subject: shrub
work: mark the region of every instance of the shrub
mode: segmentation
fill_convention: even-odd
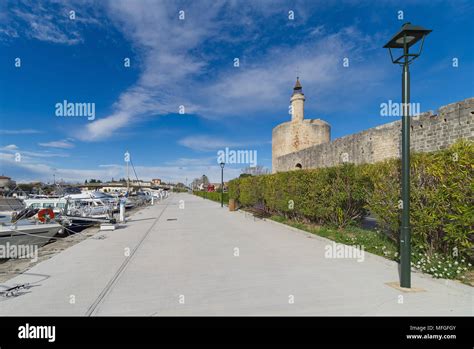
[[[236,179],[230,182],[229,186],[232,198],[237,199],[241,205],[248,207],[263,203],[269,211],[287,217],[315,221],[319,223],[335,225],[339,227],[343,227],[362,218],[365,213],[366,195],[366,188],[371,185],[369,179],[362,171],[357,171],[355,166],[349,164],[332,168],[313,170],[304,170],[292,172],[285,172],[269,175],[247,177]]]
[[[221,202],[221,193],[216,191],[217,192],[197,191],[193,191],[193,194],[204,198],[207,199],[219,202]],[[227,204],[229,200],[229,193],[224,192],[223,196],[223,200],[225,204]]]
[[[412,229],[412,244],[416,250],[425,251],[430,255],[438,252],[448,255],[472,256],[473,243],[474,209],[472,203],[474,199],[473,175],[474,143],[465,141],[460,141],[447,149],[433,153],[422,153],[413,155],[411,165],[411,183],[410,218]],[[400,196],[400,183],[399,179],[400,167],[400,160],[392,160],[381,163],[365,166],[365,171],[372,180],[373,186],[371,195],[367,196],[368,200],[367,205],[394,239],[398,236],[401,209],[397,209]]]
[[[356,165],[347,164],[340,166],[310,170],[301,170],[235,179],[229,183],[229,195],[245,207],[263,203],[271,213],[296,220],[313,222],[325,225],[334,225],[340,228],[357,222],[369,211],[375,215],[379,223],[393,241],[398,242],[401,209],[397,208],[400,197],[400,159],[394,159],[374,164]],[[432,153],[413,154],[411,164],[411,217],[413,251],[418,253],[450,255],[454,258],[461,257],[471,259],[473,255],[474,228],[474,187],[473,183],[474,167],[474,143],[469,141],[460,141],[447,149]]]
[[[449,255],[445,256],[438,253],[433,253],[430,255],[416,252],[412,254],[412,266],[421,271],[432,275],[436,278],[440,278],[451,279],[458,278],[465,279],[464,273],[473,266],[463,258],[457,258]]]
[[[352,164],[325,169],[324,189],[320,198],[320,202],[319,206],[322,211],[323,222],[328,222],[339,227],[343,227],[350,223],[360,221],[367,214],[365,206],[372,185],[369,177],[364,174],[361,170]]]

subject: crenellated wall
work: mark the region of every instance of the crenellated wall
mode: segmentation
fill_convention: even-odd
[[[295,170],[298,163],[303,168],[315,168],[339,165],[345,161],[357,164],[372,163],[400,156],[401,132],[401,123],[400,120],[365,130],[361,132],[336,139],[334,141],[311,146],[304,149],[280,156],[273,156],[273,172]],[[429,152],[445,148],[462,138],[467,139],[474,139],[474,97],[460,102],[454,103],[441,107],[437,114],[427,112],[412,118],[411,127],[411,150],[417,152]]]

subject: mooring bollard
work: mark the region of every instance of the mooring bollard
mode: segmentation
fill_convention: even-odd
[[[124,200],[121,200],[120,203],[120,222],[125,222],[125,204]]]

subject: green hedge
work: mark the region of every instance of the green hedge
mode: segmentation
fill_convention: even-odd
[[[219,202],[221,202],[221,193],[216,191],[217,192],[197,191],[193,191],[193,194],[204,198],[207,199]],[[227,204],[229,200],[229,193],[225,192],[224,191],[223,200],[224,200],[224,204]]]
[[[301,218],[323,224],[329,224],[343,227],[352,222],[360,220],[366,213],[367,189],[371,184],[368,175],[357,170],[356,166],[348,164],[343,166],[322,169],[284,172],[276,174],[242,178],[229,182],[229,189],[230,197],[235,199],[243,206],[264,205],[271,212],[290,218]]]
[[[412,228],[412,244],[416,247],[431,254],[435,252],[441,252],[448,255],[454,255],[458,254],[472,257],[474,245],[474,185],[473,181],[474,169],[474,142],[460,141],[447,149],[432,153],[421,153],[413,155],[411,163],[411,185],[410,216]],[[373,184],[372,192],[368,197],[367,205],[394,238],[398,236],[400,211],[397,207],[400,196],[400,161],[393,160],[382,163],[364,166],[361,170],[370,176]]]
[[[375,215],[393,240],[397,240],[401,210],[397,209],[400,198],[400,159],[395,159],[368,165],[357,165],[347,164],[335,167],[310,170],[301,170],[241,178],[230,181],[229,186],[230,198],[236,199],[241,206],[265,205],[270,212],[289,218],[341,227],[357,223],[369,211]],[[413,154],[411,166],[411,217],[413,246],[417,249],[431,254],[437,252],[448,254],[456,254],[473,257],[474,197],[473,175],[474,171],[474,142],[460,141],[449,148],[438,152]]]

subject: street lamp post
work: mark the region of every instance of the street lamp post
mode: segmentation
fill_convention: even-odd
[[[225,164],[226,163],[222,162],[220,163],[221,171],[221,207],[223,207],[223,200],[224,202],[223,197],[224,184],[223,175],[223,171]]]
[[[402,163],[401,176],[401,196],[402,212],[400,234],[400,286],[406,288],[411,288],[411,239],[410,216],[410,112],[409,108],[410,98],[410,82],[409,65],[421,54],[425,38],[431,31],[419,26],[415,26],[410,23],[406,23],[401,28],[384,47],[389,49],[390,56],[393,64],[402,65],[402,130],[401,159]],[[409,52],[409,48],[419,41],[421,40],[419,52],[415,54]],[[403,49],[403,54],[394,60],[392,53],[392,49]]]

